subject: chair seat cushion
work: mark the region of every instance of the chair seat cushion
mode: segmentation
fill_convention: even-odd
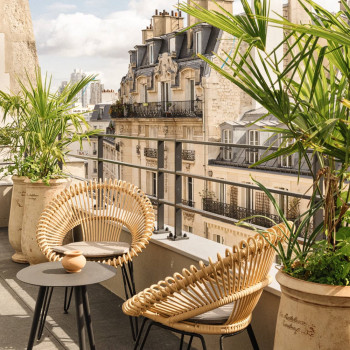
[[[234,306],[234,303],[230,303],[215,309],[196,316],[190,319],[186,320],[187,321],[202,324],[211,324],[216,325],[223,324],[227,321],[231,314]]]
[[[100,242],[94,242],[81,241],[77,242],[70,243],[62,246],[57,246],[52,249],[56,252],[62,254],[66,251],[71,250],[78,250],[82,251],[84,256],[88,258],[110,257],[122,255],[128,252],[130,248],[130,244],[123,242],[106,242],[108,241]]]

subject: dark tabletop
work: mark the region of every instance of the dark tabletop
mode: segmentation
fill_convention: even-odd
[[[60,262],[48,262],[43,264],[32,265],[21,270],[17,274],[17,278],[21,281],[33,285],[51,287],[58,287],[81,286],[93,284],[105,281],[116,275],[116,268],[108,265],[95,262],[87,262],[84,268],[79,273],[67,273]]]

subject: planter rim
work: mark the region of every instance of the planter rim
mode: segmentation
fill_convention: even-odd
[[[44,186],[48,187],[52,185],[59,184],[71,181],[71,179],[69,178],[64,178],[50,179],[49,182],[49,186],[41,180],[35,181],[37,182],[32,182],[31,179],[27,178],[24,182],[28,184],[28,185],[39,186]]]
[[[323,284],[301,280],[291,276],[279,270],[276,275],[276,279],[281,286],[295,290],[301,292],[323,296],[334,297],[343,297],[350,298],[350,286],[339,286]]]
[[[12,175],[11,179],[13,180],[11,181],[23,181],[23,182],[29,178],[25,176]]]

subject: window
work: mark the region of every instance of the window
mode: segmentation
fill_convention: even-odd
[[[270,202],[268,197],[264,192],[258,191],[257,191],[255,195],[256,201],[255,205],[255,209],[258,213],[262,213],[266,215],[266,214],[270,214]]]
[[[97,173],[97,161],[93,161],[93,173]]]
[[[175,38],[170,38],[169,43],[169,49],[170,53],[174,52],[176,51],[175,42]]]
[[[223,143],[232,143],[232,130],[228,129],[224,129],[222,135]],[[232,160],[232,154],[233,156],[232,148],[230,147],[224,147],[223,158],[225,160]]]
[[[148,194],[154,197],[157,197],[157,173],[155,172],[147,172],[147,181],[146,185],[147,191]]]
[[[195,41],[196,54],[201,54],[202,52],[202,35],[201,31],[197,31],[199,32],[196,32],[195,39],[196,43]]]
[[[226,184],[220,183],[219,186],[219,199],[221,203],[226,203]]]
[[[149,53],[148,51],[149,57],[149,64],[154,64],[154,46],[155,45],[151,44],[149,46]]]
[[[162,82],[161,85],[161,99],[162,107],[164,111],[167,111],[169,107],[169,83],[165,82]]]
[[[287,155],[285,156],[281,156],[281,166],[289,168],[293,166],[293,156],[291,155]],[[294,140],[289,140],[285,143],[285,147],[292,145],[294,142]]]
[[[249,130],[248,137],[248,144],[252,146],[259,146],[259,131],[257,130]],[[257,162],[259,158],[258,155],[259,155],[258,150],[253,148],[254,149],[249,149],[248,154],[248,161],[249,163],[253,163]]]
[[[146,103],[148,102],[147,89],[147,84],[142,84],[140,87],[140,102],[142,103]]]
[[[213,240],[218,243],[222,244],[224,243],[224,239],[221,235],[217,234],[213,234]]]
[[[192,207],[194,206],[193,197],[194,181],[192,177],[188,177],[187,180],[187,195],[188,205]]]
[[[193,227],[192,226],[184,225],[184,231],[191,233],[193,233]]]

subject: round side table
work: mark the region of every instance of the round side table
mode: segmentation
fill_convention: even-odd
[[[61,262],[49,262],[27,267],[21,270],[17,274],[17,278],[21,281],[33,285],[39,286],[39,291],[36,303],[28,345],[28,350],[32,350],[38,329],[39,321],[40,320],[39,334],[41,335],[44,325],[52,293],[54,287],[72,287],[74,290],[76,309],[76,315],[80,349],[86,350],[85,339],[85,326],[87,331],[91,350],[96,348],[93,334],[91,318],[88,297],[86,286],[102,282],[108,280],[116,275],[116,269],[108,265],[88,261],[80,273],[67,273],[62,266]]]

